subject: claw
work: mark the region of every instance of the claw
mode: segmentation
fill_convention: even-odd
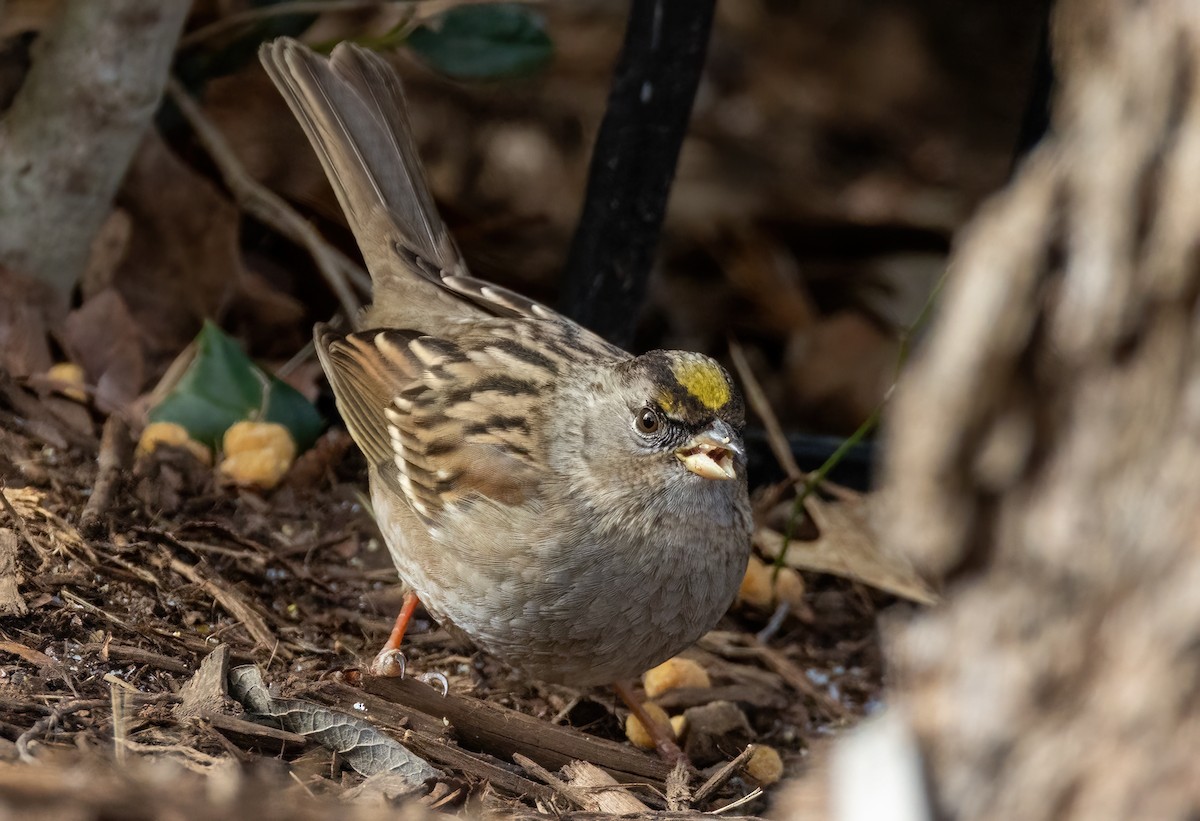
[[[442,672],[428,672],[420,674],[415,679],[431,686],[440,685],[442,697],[447,697],[449,686],[448,678]]]
[[[406,659],[403,653],[398,650],[385,648],[375,657],[370,666],[370,673],[375,676],[382,677],[403,678],[406,671]]]

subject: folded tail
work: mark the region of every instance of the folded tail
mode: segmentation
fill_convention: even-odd
[[[373,277],[376,305],[392,297],[390,292],[410,303],[415,295],[402,293],[409,287],[442,289],[441,276],[461,270],[459,253],[436,209],[408,122],[408,112],[400,80],[394,69],[377,53],[345,42],[336,47],[327,59],[290,38],[280,38],[260,48],[260,60],[298,119],[315,150],[336,193]],[[417,300],[453,301],[449,294],[430,291]]]

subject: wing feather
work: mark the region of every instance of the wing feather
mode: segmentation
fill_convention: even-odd
[[[427,524],[434,525],[445,509],[484,498],[506,504],[520,504],[538,492],[545,467],[533,455],[541,452],[539,406],[557,371],[553,363],[519,341],[496,337],[493,344],[481,343],[479,323],[464,323],[457,329],[474,344],[469,349],[455,339],[394,330],[369,330],[343,335],[318,325],[317,348],[349,431],[381,477],[392,484]],[[511,335],[513,322],[502,324]],[[556,327],[547,323],[542,332]]]

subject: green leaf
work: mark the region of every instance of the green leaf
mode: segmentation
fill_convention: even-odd
[[[287,427],[301,452],[313,444],[324,426],[324,421],[310,402],[289,385],[269,375],[251,361],[234,341],[213,324],[207,320],[196,340],[196,355],[187,370],[167,396],[148,414],[151,421],[174,422],[184,427],[192,438],[216,448],[220,446],[225,431],[236,422],[248,419],[274,422]]]
[[[495,4],[470,4],[453,7],[413,30],[406,41],[409,47],[435,70],[456,79],[479,80],[530,74],[545,66],[553,55],[553,43],[544,30],[544,21],[540,14],[520,4],[499,3]]]

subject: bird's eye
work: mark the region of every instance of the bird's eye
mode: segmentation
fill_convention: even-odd
[[[650,407],[645,407],[638,412],[636,419],[636,427],[639,432],[645,434],[652,434],[656,432],[660,429],[662,422],[660,414]]]

